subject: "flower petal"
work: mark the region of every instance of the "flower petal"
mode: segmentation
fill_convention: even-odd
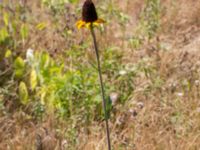
[[[97,22],[93,22],[93,26],[99,27],[97,26],[101,25]]]
[[[76,22],[76,25],[78,29],[79,29],[85,26],[87,24],[82,20],[80,20]]]
[[[86,23],[86,28],[88,28],[88,30],[91,26],[91,22],[87,22],[89,23]]]
[[[106,23],[106,21],[100,18],[95,21],[95,22],[100,24],[105,23]]]
[[[102,19],[97,19],[94,23],[93,21],[93,26],[94,26],[98,27],[101,23],[102,24],[106,22]]]
[[[76,25],[78,29],[83,28],[85,27],[89,29],[89,27],[90,29],[92,24],[95,28],[96,27],[100,25],[101,24],[106,22],[102,19],[97,19],[96,21],[92,22],[86,22],[82,20],[77,21],[76,24]]]

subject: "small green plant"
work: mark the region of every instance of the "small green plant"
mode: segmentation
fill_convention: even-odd
[[[133,37],[129,40],[131,47],[136,48],[136,49],[140,47],[140,46],[146,38],[147,39],[149,40],[153,38],[159,29],[160,27],[161,8],[160,0],[145,0],[145,6],[141,14],[140,19],[140,20],[139,24],[136,29]]]
[[[150,40],[153,36],[154,36],[158,29],[160,25],[160,13],[161,11],[160,0],[146,0],[145,3],[146,5],[142,14],[141,19],[141,25],[144,31],[147,35]]]
[[[65,5],[69,3],[76,3],[80,0],[55,0],[57,1],[53,0],[42,0],[42,2],[45,6],[49,7],[54,14],[55,15],[63,12],[64,10],[65,9],[66,9]]]

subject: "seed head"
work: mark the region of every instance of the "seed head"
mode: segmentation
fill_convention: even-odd
[[[86,22],[86,23],[91,22],[93,22],[97,20],[98,18],[96,10],[93,2],[91,1],[93,0],[86,0],[83,5],[82,10],[82,20]]]

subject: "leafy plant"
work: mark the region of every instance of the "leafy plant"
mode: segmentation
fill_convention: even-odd
[[[24,61],[21,57],[17,57],[14,62],[15,73],[15,77],[20,78],[22,78],[24,74],[25,69],[25,65]]]
[[[20,82],[19,87],[19,94],[20,102],[25,105],[28,104],[29,101],[28,96],[28,92],[26,84],[24,82]]]
[[[160,25],[160,13],[161,11],[160,0],[146,0],[145,3],[146,5],[141,16],[141,24],[142,30],[143,30],[146,35],[147,33],[147,35],[149,39],[153,37],[157,31]]]
[[[145,6],[140,16],[140,21],[138,26],[136,27],[134,35],[129,41],[131,46],[135,49],[139,48],[145,40],[146,39],[150,40],[151,39],[154,37],[160,27],[161,8],[160,0],[145,0]]]

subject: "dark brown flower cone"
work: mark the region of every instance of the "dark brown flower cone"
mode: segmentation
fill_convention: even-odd
[[[93,0],[86,0],[84,3],[82,10],[82,20],[86,22],[93,22],[97,20],[98,18],[96,10],[93,2],[91,1]]]

